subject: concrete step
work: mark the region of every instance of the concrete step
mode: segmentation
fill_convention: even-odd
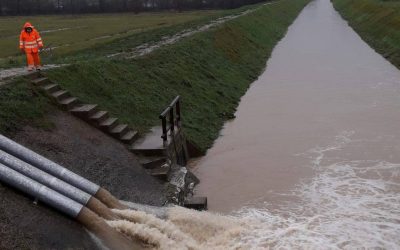
[[[149,168],[148,173],[152,176],[159,178],[163,180],[167,180],[169,169],[170,171],[170,167],[157,167],[159,168],[150,169]]]
[[[46,85],[42,85],[44,86],[40,87],[48,93],[51,94],[60,90],[61,90],[60,86],[57,84],[48,84]]]
[[[110,130],[110,133],[115,137],[119,139],[120,137],[126,133],[129,129],[128,125],[126,124],[118,124],[118,125],[114,127],[114,128]]]
[[[97,104],[84,104],[70,110],[70,112],[79,117],[83,119],[88,120],[90,116],[97,112]]]
[[[137,139],[133,145],[132,143],[132,148],[137,149],[163,149],[164,147],[161,137],[162,133],[162,131],[161,127],[154,127],[149,131],[151,132],[147,133],[142,137]]]
[[[72,96],[70,94],[68,91],[64,90],[60,90],[58,91],[57,91],[51,94],[56,100],[60,102],[61,101]]]
[[[185,201],[184,206],[187,208],[199,210],[207,210],[207,197],[193,197]]]
[[[32,83],[37,86],[41,86],[46,84],[50,84],[52,82],[46,77],[38,77],[40,78],[35,78],[31,80]]]
[[[102,130],[108,133],[115,127],[118,125],[118,118],[113,117],[109,117],[111,118],[108,118],[104,121],[100,123],[100,126]]]
[[[98,111],[90,117],[90,120],[97,123],[98,124],[102,123],[104,121],[108,118],[109,118],[109,114],[108,111]]]
[[[26,75],[25,77],[28,79],[32,80],[37,79],[42,77],[44,76],[40,73],[42,72],[34,71],[36,72],[32,72]]]
[[[127,144],[131,144],[138,138],[139,134],[137,131],[133,130],[128,130],[127,132],[120,137],[120,139],[123,143]]]
[[[166,157],[160,156],[162,157],[156,156],[154,157],[149,157],[139,158],[139,161],[142,166],[146,169],[154,169],[159,167],[166,163],[167,159]]]
[[[78,98],[74,97],[71,97],[67,98],[59,102],[59,103],[62,107],[63,109],[68,110],[74,109],[79,103],[79,102]]]
[[[146,156],[164,156],[165,150],[166,149],[160,148],[149,148],[151,149],[137,148],[131,147],[130,150],[132,152],[135,154]]]

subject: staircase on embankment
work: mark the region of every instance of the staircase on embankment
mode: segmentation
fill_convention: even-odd
[[[126,124],[121,123],[117,118],[110,116],[109,112],[100,109],[97,104],[87,104],[81,101],[76,97],[72,96],[68,91],[63,89],[60,85],[54,83],[40,74],[34,74],[31,82],[36,86],[43,90],[49,96],[61,107],[75,116],[85,121],[91,125],[99,129],[117,139],[123,143],[128,145],[134,142],[138,138],[138,133],[136,130],[132,129]]]
[[[178,96],[160,116],[162,123],[161,129],[156,129],[146,137],[139,138],[139,134],[135,129],[131,128],[126,124],[120,122],[118,118],[111,116],[109,112],[100,108],[97,104],[88,104],[71,95],[71,93],[49,79],[40,72],[37,72],[27,75],[33,85],[41,90],[54,101],[61,108],[114,138],[127,146],[128,149],[138,157],[140,163],[147,171],[151,175],[171,183],[180,183],[181,187],[174,187],[171,193],[175,193],[177,188],[185,197],[191,190],[190,183],[182,179],[190,179],[190,182],[198,182],[197,178],[190,173],[181,177],[179,167],[186,165],[189,156],[186,144],[186,138],[181,130],[180,119],[180,101]],[[204,197],[194,197],[191,199],[183,199],[185,203],[180,204],[190,208],[203,209],[207,208],[207,199]],[[172,115],[176,112],[176,118]],[[149,144],[149,140],[154,142]]]

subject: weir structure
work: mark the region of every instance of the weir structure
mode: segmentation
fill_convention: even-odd
[[[128,209],[106,190],[86,179],[53,162],[0,134],[0,181],[25,193],[78,221],[97,236],[102,242],[106,246],[111,249],[140,249],[141,246],[127,238],[108,225],[105,220],[116,220],[121,219],[110,210],[113,209]]]

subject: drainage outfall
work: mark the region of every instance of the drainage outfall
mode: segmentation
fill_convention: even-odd
[[[11,155],[7,153],[0,149],[0,163],[1,163],[18,172],[25,176],[30,178],[56,191],[77,202],[83,205],[87,204],[92,195],[89,194],[49,174]]]
[[[110,220],[119,218],[114,214],[112,213],[110,209],[98,200],[98,199],[87,193],[41,170],[1,150],[0,151],[0,163],[41,184],[89,208],[97,214],[105,219]]]
[[[101,218],[95,213],[83,205],[28,177],[1,163],[0,164],[0,181],[34,197],[40,201],[75,219],[100,238],[104,244],[111,249],[125,250],[138,249],[141,247],[128,239],[112,228]],[[95,209],[98,211],[104,209],[111,211],[96,199],[89,199],[88,204],[95,208],[100,205],[100,209]],[[104,211],[103,215],[108,220],[112,220],[116,219],[116,216]]]
[[[9,185],[15,188],[36,198],[40,201],[74,218],[78,215],[83,207],[83,205],[47,187],[4,165],[0,163],[0,181]]]
[[[122,209],[127,208],[118,201],[118,200],[107,191],[96,184],[80,176],[52,161],[15,142],[4,136],[0,134],[0,149],[33,166],[51,175],[60,179],[74,187],[75,187],[89,194],[94,196],[106,205],[111,208]]]

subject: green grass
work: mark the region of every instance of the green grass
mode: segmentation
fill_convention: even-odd
[[[176,44],[164,47],[142,58],[131,60],[110,60],[102,59],[78,62],[73,65],[48,72],[50,78],[63,86],[77,96],[89,103],[96,103],[133,127],[143,132],[155,125],[159,125],[158,115],[167,104],[178,94],[183,97],[183,116],[185,130],[189,138],[193,141],[203,150],[209,148],[217,137],[225,121],[232,117],[240,99],[250,85],[260,74],[264,69],[266,61],[275,45],[284,35],[288,27],[309,0],[283,0],[277,3],[263,7],[250,15],[244,16],[207,32],[197,34],[181,41]]]
[[[333,0],[334,6],[340,13],[368,44],[399,68],[400,68],[400,1],[365,0],[359,0],[355,1],[351,0]]]
[[[17,131],[27,124],[44,128],[47,128],[52,125],[45,119],[46,114],[54,108],[49,103],[48,99],[36,91],[29,85],[27,85],[25,80],[19,77],[12,85],[0,86],[0,132],[3,133],[9,134]]]
[[[23,63],[23,57],[19,55],[18,44],[19,34],[23,25],[26,21],[30,21],[38,29],[41,34],[46,46],[51,47],[58,47],[52,51],[52,56],[62,56],[66,54],[70,54],[80,50],[90,48],[97,45],[107,43],[114,40],[151,30],[175,26],[211,18],[224,13],[224,11],[219,11],[212,10],[208,11],[197,11],[177,13],[169,12],[135,14],[131,13],[109,14],[97,14],[74,16],[60,16],[54,15],[26,17],[0,17],[0,59],[1,57],[0,66],[5,66],[8,64],[18,65]]]
[[[160,41],[164,37],[170,36],[178,33],[184,30],[194,29],[208,23],[220,17],[237,14],[251,8],[256,8],[261,5],[259,4],[241,7],[237,9],[219,11],[212,15],[204,16],[193,21],[185,22],[180,24],[148,30],[128,36],[121,37],[95,45],[89,48],[64,54],[60,57],[52,58],[52,62],[59,63],[74,63],[76,62],[90,60],[107,57],[109,55],[122,52],[129,52],[137,46],[145,44],[149,44]]]
[[[256,78],[261,74],[274,47],[286,32],[288,27],[309,0],[282,0],[273,4],[265,6],[252,13],[229,22],[210,30],[184,39],[175,44],[163,47],[143,57],[131,60],[117,59],[110,60],[96,54],[99,48],[118,48],[122,44],[127,48],[136,45],[137,41],[134,35],[86,50],[69,54],[76,59],[85,58],[85,60],[78,61],[69,66],[48,71],[48,76],[87,103],[97,103],[101,107],[143,133],[153,126],[161,124],[157,116],[178,93],[183,97],[183,122],[187,136],[204,151],[212,145],[225,121],[232,118],[241,97]],[[34,94],[21,77],[15,84],[0,88],[0,131],[11,131],[29,123],[42,126],[46,125],[44,117],[51,107],[43,96]],[[157,31],[142,39],[151,39],[169,30],[165,31]]]

